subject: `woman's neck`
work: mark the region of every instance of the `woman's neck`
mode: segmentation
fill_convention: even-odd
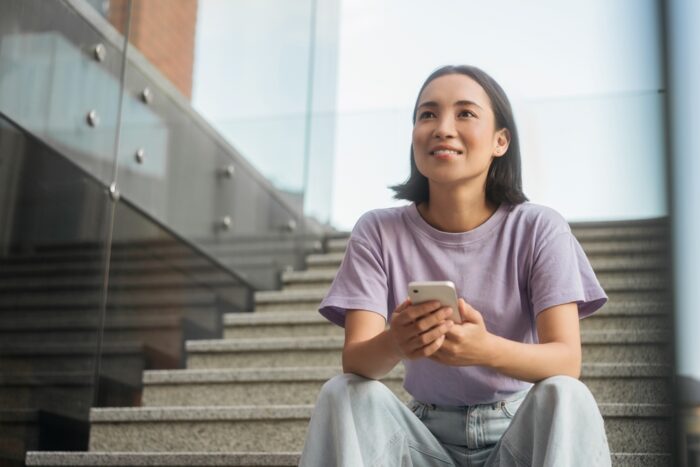
[[[453,193],[435,193],[431,191],[429,201],[417,205],[418,211],[428,224],[441,231],[456,233],[470,231],[482,224],[492,216],[498,208],[487,200],[485,196],[471,197],[457,196]]]

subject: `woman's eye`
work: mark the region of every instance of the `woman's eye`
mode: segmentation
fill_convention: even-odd
[[[428,116],[432,116],[434,115],[433,112],[429,111],[425,111],[421,113],[419,117],[421,119],[427,118]]]
[[[474,117],[476,116],[473,112],[465,110],[459,113],[459,116]]]

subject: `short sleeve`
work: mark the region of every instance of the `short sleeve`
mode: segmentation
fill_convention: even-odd
[[[607,296],[598,281],[587,257],[578,241],[570,231],[565,231],[557,234],[544,242],[541,248],[536,252],[531,271],[529,286],[532,310],[535,317],[542,311],[550,307],[571,302],[577,302],[580,319],[587,317],[603,306],[607,301]]]
[[[344,327],[346,311],[356,309],[361,309],[375,312],[381,315],[386,319],[388,314],[387,306],[388,300],[388,283],[379,245],[363,238],[362,229],[356,227],[349,241],[344,258],[327,294],[321,303],[319,310],[320,314],[335,324]]]

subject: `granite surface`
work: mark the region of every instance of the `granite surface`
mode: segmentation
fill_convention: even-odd
[[[292,291],[263,291],[255,292],[255,301],[257,305],[264,302],[275,302],[314,301],[320,302],[325,296],[325,290],[320,290],[308,289],[310,290]]]
[[[127,422],[171,422],[180,421],[184,422],[203,421],[224,421],[235,422],[261,420],[271,421],[288,420],[304,420],[310,417],[313,405],[270,405],[266,406],[246,406],[224,407],[205,406],[195,407],[163,407],[97,408],[90,409],[90,421],[94,427],[104,424]]]
[[[672,355],[670,355],[668,345],[658,344],[588,344],[584,343],[582,346],[582,357],[583,361],[605,363],[639,363],[662,364],[670,364],[672,361]]]
[[[93,424],[90,435],[90,451],[179,452],[262,452],[301,451],[305,437],[310,413],[310,408],[306,419],[238,420],[225,419],[205,421],[182,420],[178,421],[150,421],[126,423],[103,423]]]
[[[193,353],[201,352],[208,353],[257,351],[286,350],[335,350],[342,349],[344,337],[314,337],[305,339],[291,338],[247,339],[220,339],[188,341],[186,347],[188,352]]]
[[[239,339],[262,338],[283,337],[306,338],[325,336],[344,336],[344,328],[334,325],[324,320],[325,321],[309,324],[299,324],[295,323],[289,324],[269,324],[250,326],[229,325],[224,328],[224,339]]]
[[[29,452],[25,461],[28,466],[147,466],[174,467],[203,466],[256,467],[286,467],[297,466],[301,455],[297,452],[281,453],[207,453],[146,452],[144,453],[122,452]]]
[[[294,312],[278,313],[271,312],[263,314],[249,313],[228,313],[224,315],[224,325],[249,326],[261,324],[293,324],[329,323],[326,319],[318,313],[299,312],[293,311]]]
[[[276,368],[303,365],[308,367],[317,366],[341,366],[341,347],[334,349],[295,349],[287,350],[283,349],[272,351],[232,352],[204,353],[189,353],[187,360],[187,367],[191,369],[251,368],[267,367]]]

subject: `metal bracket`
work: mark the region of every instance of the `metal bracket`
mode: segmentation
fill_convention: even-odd
[[[113,182],[109,187],[109,194],[111,199],[116,202],[119,201],[120,197],[120,193],[118,190],[115,182]]]

